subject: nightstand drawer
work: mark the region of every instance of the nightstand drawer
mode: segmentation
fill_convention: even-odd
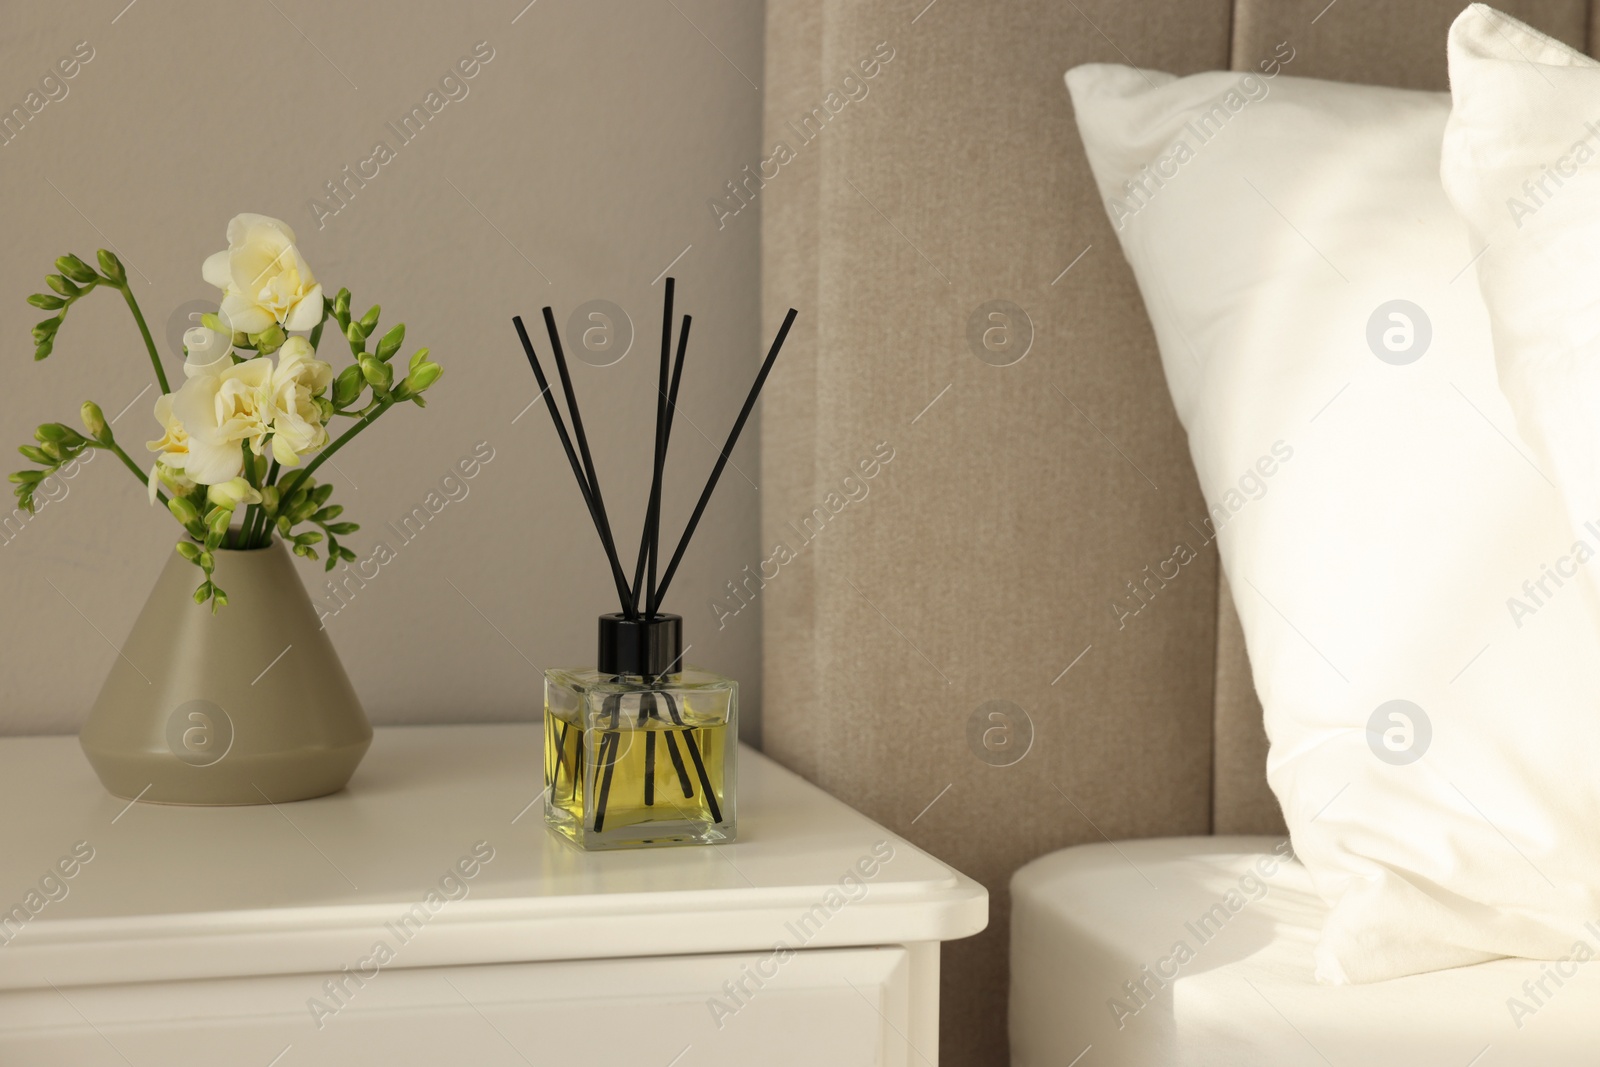
[[[902,1035],[913,1033],[911,953],[903,947],[888,947],[401,969],[365,960],[341,975],[311,974],[20,991],[0,994],[0,1061],[10,1067],[127,1067],[127,1063],[168,1067],[211,1067],[221,1063],[282,1067],[470,1063],[478,1067],[580,1063],[684,1067],[827,1064],[831,1067],[906,1067],[922,1059]]]

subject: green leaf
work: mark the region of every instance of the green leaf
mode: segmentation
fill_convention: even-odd
[[[27,298],[27,302],[34,307],[44,310],[55,310],[66,306],[66,302],[62,297],[41,293],[34,293]]]

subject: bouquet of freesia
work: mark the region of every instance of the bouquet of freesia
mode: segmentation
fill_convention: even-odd
[[[330,499],[334,486],[312,478],[318,467],[390,408],[407,401],[424,406],[422,395],[443,373],[424,347],[416,350],[399,382],[392,365],[405,340],[405,324],[392,327],[367,349],[381,312],[377,304],[355,319],[347,288],[328,298],[296,246],[293,231],[278,219],[242,213],[228,223],[228,248],[205,259],[203,279],[223,291],[220,306],[184,333],[184,379],[173,391],[121,261],[108,250],[98,250],[98,271],[73,254],[60,257],[46,280],[51,292],[31,295],[28,303],[54,314],[33,328],[36,361],[49,356],[72,305],[99,287],[120,291],[142,335],[161,391],[153,410],[162,434],[145,446],[156,458],[148,474],[118,444],[98,404],[85,402],[80,412],[86,435],[63,423],[43,423],[20,452],[36,466],[10,475],[20,507],[32,513],[39,484],[91,448],[111,451],[147,486],[151,503],[160,500],[186,532],[176,551],[199,567],[205,576],[193,595],[197,604],[227,605],[227,594],[213,581],[215,551],[266,548],[276,532],[300,556],[318,559],[316,545],[326,539],[326,568],[357,557],[336,539],[358,529]],[[339,372],[317,354],[330,317],[347,340],[353,361]],[[335,437],[327,429],[337,417],[353,421]]]

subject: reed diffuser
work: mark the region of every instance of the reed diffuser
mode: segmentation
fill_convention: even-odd
[[[622,610],[599,616],[597,665],[593,668],[545,670],[544,757],[546,823],[555,831],[588,850],[726,842],[736,838],[737,681],[683,665],[682,616],[661,612],[660,605],[798,312],[791,307],[767,354],[669,561],[658,574],[663,477],[692,319],[683,315],[673,358],[673,307],[675,279],[668,277],[665,286],[651,487],[631,583],[618,553],[552,309],[542,312],[571,425],[571,434],[520,315],[512,319],[607,558]]]

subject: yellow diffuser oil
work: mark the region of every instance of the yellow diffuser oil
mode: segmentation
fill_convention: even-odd
[[[586,850],[725,842],[734,839],[737,726],[737,682],[695,669],[653,678],[584,671],[547,670],[544,732],[546,815],[551,827]]]

